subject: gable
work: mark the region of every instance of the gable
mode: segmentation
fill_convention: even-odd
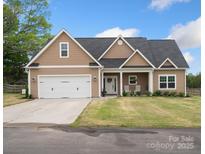
[[[89,63],[93,63],[95,61],[85,53],[65,32],[63,32],[39,57],[33,62],[35,63],[39,63],[39,65],[89,65]],[[60,51],[59,46],[60,42],[68,42],[69,44],[69,58],[60,58]]]
[[[138,55],[140,54],[136,52],[131,58],[131,60],[130,58],[124,66],[150,66],[150,64],[140,55]]]
[[[133,51],[122,39],[118,39],[114,44],[107,52],[103,57],[104,58],[128,58],[133,52]],[[118,41],[120,40],[124,43],[122,45],[118,45]]]
[[[161,68],[177,68],[177,66],[168,58],[158,67]]]
[[[172,64],[168,61],[167,61],[162,65],[165,66],[172,66]]]
[[[161,67],[161,68],[166,67],[164,68],[169,67],[174,67],[173,64],[172,64],[167,60]]]

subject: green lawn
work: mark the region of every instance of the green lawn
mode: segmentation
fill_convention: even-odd
[[[3,106],[5,106],[3,107],[12,105],[25,102],[31,100],[29,99],[22,98],[25,96],[18,93],[4,93],[3,96]]]
[[[74,127],[126,127],[149,128],[168,128],[191,127],[200,127],[200,106],[201,108],[200,101],[201,97],[198,96],[182,98],[180,97],[149,97],[143,96],[145,97],[122,97],[114,98],[103,100],[102,99],[92,101],[78,118],[71,126]]]

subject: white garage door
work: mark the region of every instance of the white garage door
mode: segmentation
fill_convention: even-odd
[[[91,78],[88,74],[87,76],[39,76],[39,89],[38,87],[39,93],[39,98],[80,98],[91,97]]]

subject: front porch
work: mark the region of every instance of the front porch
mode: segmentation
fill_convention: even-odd
[[[136,92],[145,93],[149,91],[149,92],[153,93],[153,71],[151,70],[129,70],[131,71],[125,70],[127,71],[102,71],[101,76],[102,77],[101,90],[105,92],[105,95],[116,95],[121,96],[123,95],[123,91],[128,93],[132,92]]]

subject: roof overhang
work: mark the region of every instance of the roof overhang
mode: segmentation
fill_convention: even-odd
[[[109,73],[114,72],[125,72],[129,73],[134,72],[147,72],[154,71],[154,69],[152,68],[120,68],[122,69],[116,68],[105,68],[101,71],[106,72],[111,72]]]
[[[48,68],[103,68],[103,66],[98,66],[84,65],[41,65],[37,66],[33,66],[25,67],[27,69],[33,69]]]

